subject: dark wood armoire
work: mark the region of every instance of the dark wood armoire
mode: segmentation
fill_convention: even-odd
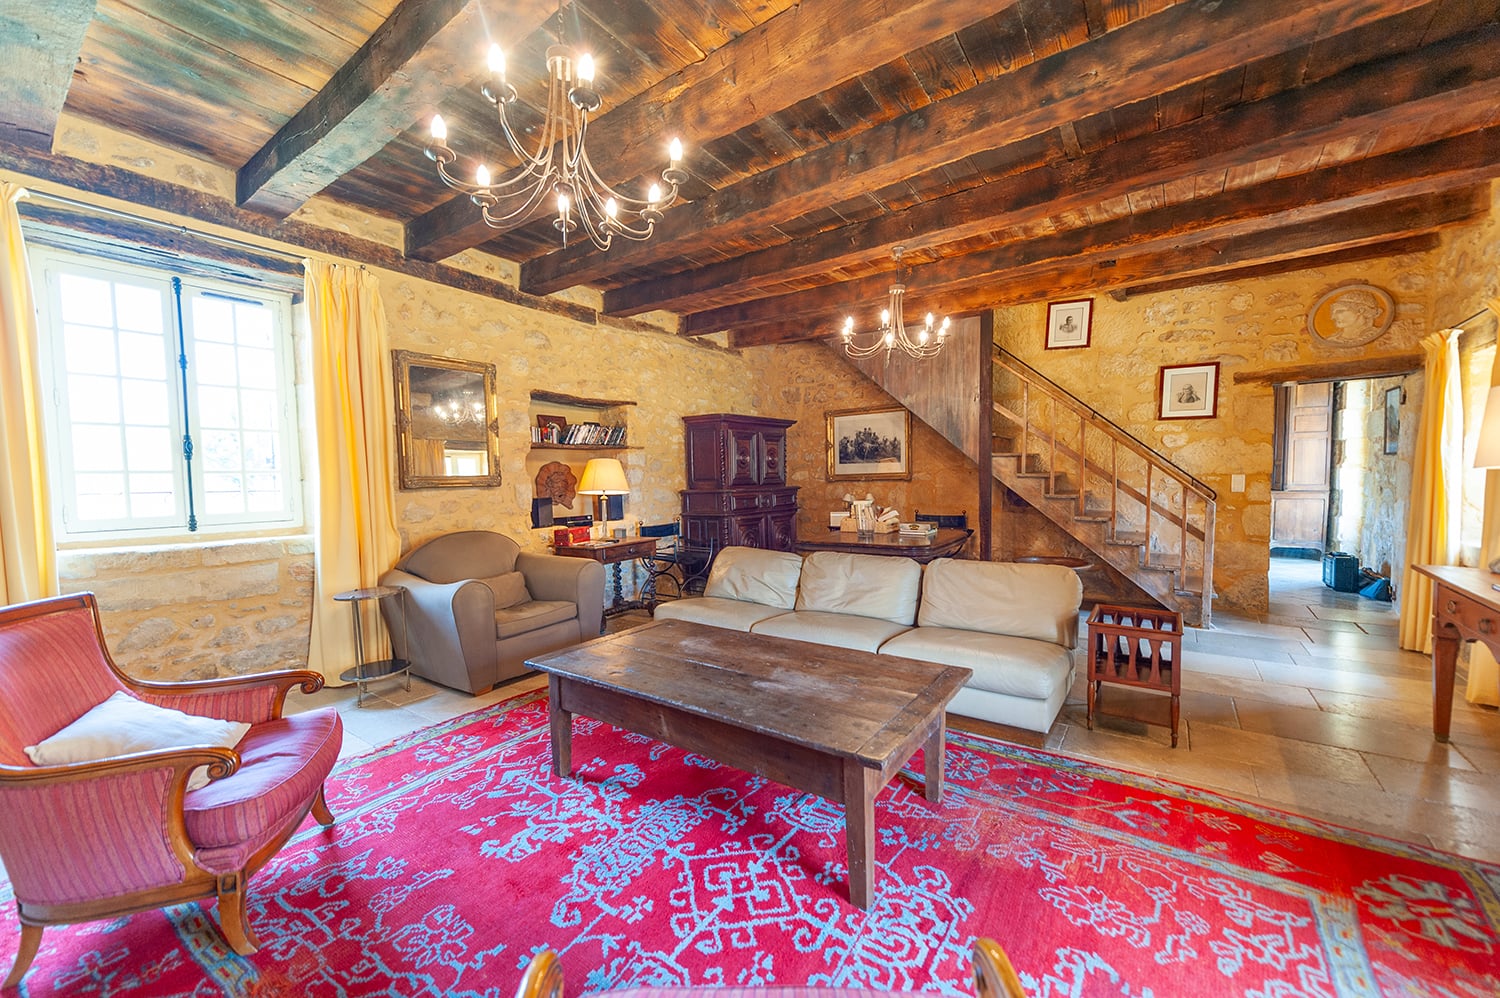
[[[716,551],[730,545],[789,551],[794,546],[798,487],[788,486],[785,464],[787,428],[796,421],[722,413],[684,417],[687,488],[682,491],[682,530],[689,544],[711,544]]]

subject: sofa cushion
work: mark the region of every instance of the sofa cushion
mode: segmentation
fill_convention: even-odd
[[[941,664],[967,667],[974,673],[965,686],[1005,695],[1044,701],[1071,682],[1073,671],[1072,655],[1067,649],[1049,641],[962,629],[937,627],[924,625],[895,636],[880,646],[878,654],[895,655]]]
[[[535,600],[504,608],[497,608],[495,615],[497,640],[502,640],[540,628],[574,619],[577,615],[577,607],[573,602]]]
[[[720,597],[706,596],[678,600],[657,605],[654,616],[658,620],[672,619],[693,622],[728,629],[748,632],[758,622],[786,614],[785,609]]]
[[[1082,586],[1075,571],[1058,565],[1002,563],[937,559],[926,567],[917,622],[923,627],[949,627],[1039,640],[1070,647],[1076,644]]]
[[[525,578],[520,571],[512,571],[495,576],[476,580],[490,588],[494,596],[494,605],[497,610],[512,607],[531,601],[532,597],[527,588]]]
[[[887,620],[850,614],[800,610],[792,613],[784,613],[754,624],[750,629],[753,633],[804,641],[842,648],[861,650],[873,653],[885,642],[907,629],[904,625]]]
[[[807,555],[803,562],[796,604],[797,611],[815,611],[882,619],[910,627],[915,621],[922,576],[921,565],[907,558],[820,551]]]
[[[798,581],[803,565],[803,558],[796,554],[761,549],[732,546],[721,550],[714,560],[703,595],[760,604],[780,610],[792,610],[797,596]]]

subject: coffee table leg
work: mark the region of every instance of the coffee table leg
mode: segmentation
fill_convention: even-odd
[[[844,766],[844,797],[850,900],[857,908],[868,909],[872,903],[875,866],[874,841],[874,800],[880,789],[877,772],[847,760]]]
[[[925,776],[925,799],[932,803],[940,803],[944,788],[944,779],[946,714],[940,714],[935,730],[929,737],[924,746]]]
[[[568,777],[571,772],[571,714],[560,706],[561,683],[557,675],[550,675],[549,680],[549,713],[551,750],[554,773],[560,777]]]

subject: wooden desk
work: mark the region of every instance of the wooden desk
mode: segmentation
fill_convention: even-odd
[[[850,901],[867,910],[873,899],[876,842],[874,800],[918,748],[924,749],[925,798],[934,805],[942,800],[947,704],[972,674],[969,669],[670,620],[655,622],[526,661],[528,666],[548,673],[552,769],[560,778],[571,775],[571,717],[577,713],[610,723],[844,805]],[[858,710],[849,707],[851,689],[860,690]]]
[[[615,614],[644,606],[640,601],[624,601],[619,563],[640,559],[650,559],[655,555],[659,538],[653,537],[630,537],[621,540],[591,541],[575,545],[553,546],[553,554],[566,557],[587,558],[612,567],[613,579],[613,601],[605,610],[606,614]]]
[[[1412,568],[1433,580],[1433,730],[1437,742],[1449,741],[1456,660],[1461,641],[1482,641],[1492,653],[1500,658],[1500,592],[1493,588],[1500,576],[1485,569],[1453,566],[1417,566]]]
[[[799,553],[819,551],[904,556],[923,563],[942,557],[949,557],[958,553],[973,533],[972,529],[954,528],[941,528],[931,540],[901,536],[896,532],[881,534],[860,534],[850,531],[831,530],[823,537],[798,537],[792,548]]]

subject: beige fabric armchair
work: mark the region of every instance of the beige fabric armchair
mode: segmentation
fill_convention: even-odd
[[[398,600],[383,601],[396,656],[410,658],[413,672],[440,684],[479,695],[499,682],[525,674],[524,660],[598,636],[602,618],[605,573],[602,565],[594,561],[522,552],[514,540],[491,531],[463,531],[439,537],[412,550],[379,580],[382,584],[406,587],[407,647],[402,647],[403,628],[392,617],[401,612]]]

